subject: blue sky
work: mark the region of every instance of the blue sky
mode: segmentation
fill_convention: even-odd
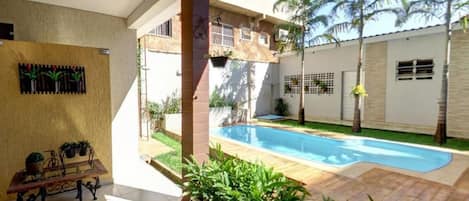
[[[367,36],[393,32],[397,31],[413,29],[418,28],[440,24],[444,23],[444,19],[439,19],[435,18],[428,21],[420,17],[414,17],[409,19],[407,23],[406,23],[401,27],[395,27],[395,23],[396,17],[391,14],[387,14],[379,17],[379,21],[371,21],[366,24],[365,27],[364,35]],[[358,34],[354,32],[344,33],[338,34],[338,39],[343,40],[354,39],[358,37]],[[453,22],[458,20],[459,16],[463,16],[463,13],[468,13],[467,9],[466,11],[461,11],[457,13],[453,14]],[[319,14],[329,14],[331,6],[323,8],[323,11],[320,11]],[[389,5],[385,7],[395,7],[398,5]],[[339,18],[335,23],[342,22]],[[318,33],[324,32],[324,30],[318,30]]]

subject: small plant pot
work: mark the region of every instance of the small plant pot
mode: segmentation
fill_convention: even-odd
[[[76,154],[76,150],[72,148],[68,149],[64,151],[65,152],[65,156],[68,158],[74,158]]]
[[[36,92],[36,80],[31,80],[30,84],[31,82],[31,92],[34,92],[32,93]]]
[[[60,89],[60,82],[59,81],[55,81],[55,93],[59,93]]]
[[[228,57],[224,56],[219,56],[217,57],[210,57],[210,59],[212,63],[213,67],[224,68],[228,60]]]
[[[79,156],[86,156],[88,153],[88,147],[80,147],[79,152]]]
[[[38,175],[43,173],[43,161],[38,161],[40,162],[26,163],[26,174],[29,175]]]

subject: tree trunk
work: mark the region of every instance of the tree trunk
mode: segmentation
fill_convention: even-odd
[[[452,28],[451,25],[451,12],[452,0],[448,0],[447,4],[446,19],[445,26],[446,24],[446,38],[445,61],[443,67],[442,83],[441,92],[439,103],[439,111],[438,115],[437,126],[434,137],[435,142],[441,145],[446,143],[447,133],[447,107],[448,87],[449,67],[450,63],[451,43]]]
[[[304,101],[304,93],[305,95],[304,86],[304,57],[305,53],[304,51],[305,33],[305,29],[303,26],[302,30],[301,49],[301,64],[300,91],[300,102],[299,107],[298,120],[300,125],[304,125],[305,123]]]
[[[361,84],[361,79],[362,63],[364,51],[363,38],[364,25],[363,8],[360,11],[360,23],[361,23],[359,27],[359,43],[358,60],[356,76],[356,83],[355,87]],[[360,95],[354,94],[354,99],[355,97],[354,104],[354,116],[353,121],[352,132],[356,132],[357,133],[361,132],[361,120]]]

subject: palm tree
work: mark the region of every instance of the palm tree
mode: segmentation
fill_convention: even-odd
[[[330,0],[278,0],[274,5],[274,12],[279,10],[282,7],[287,8],[292,14],[289,19],[288,23],[277,25],[276,30],[285,30],[289,32],[281,41],[277,43],[278,49],[281,53],[286,50],[291,50],[297,52],[301,58],[301,72],[299,81],[300,93],[300,100],[299,105],[298,120],[301,125],[304,125],[305,121],[304,102],[304,66],[305,44],[307,43],[311,45],[332,41],[339,42],[329,34],[322,34],[314,35],[319,28],[328,26],[329,17],[326,15],[320,15],[319,12],[326,4],[333,2]]]
[[[404,10],[407,12],[397,20],[401,24],[407,21],[411,17],[416,16],[422,16],[426,19],[437,18],[442,15],[444,20],[446,40],[445,45],[445,58],[443,66],[442,85],[439,103],[439,110],[436,130],[434,137],[434,141],[440,144],[440,145],[446,143],[447,133],[447,109],[448,87],[448,75],[450,64],[451,44],[452,28],[452,24],[451,20],[458,11],[469,10],[469,0],[416,0],[409,2],[402,0]],[[464,29],[466,29],[468,24],[468,15],[461,17],[461,23]]]
[[[356,86],[354,90],[362,88],[361,81],[361,75],[364,51],[364,29],[366,24],[371,21],[376,21],[380,15],[390,13],[398,15],[398,14],[403,12],[398,8],[385,8],[388,1],[386,0],[337,0],[331,11],[333,16],[337,16],[342,13],[346,19],[345,21],[336,24],[329,28],[328,33],[337,34],[343,32],[357,31],[358,35],[358,59],[356,81]],[[361,117],[360,100],[361,96],[367,93],[353,93],[355,98],[354,107],[354,114],[352,132],[361,132]]]

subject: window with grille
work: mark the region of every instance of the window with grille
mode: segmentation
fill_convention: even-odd
[[[240,30],[241,35],[241,39],[245,40],[249,40],[250,42],[251,38],[251,29],[247,27],[242,27]]]
[[[328,73],[305,74],[304,79],[305,79],[304,86],[305,94],[314,94],[318,95],[325,94],[334,94],[334,73]],[[288,75],[284,77],[284,94],[299,94],[300,92],[301,79],[301,75]]]
[[[234,46],[233,27],[229,25],[223,24],[217,24],[213,23],[211,27],[212,37],[212,43],[215,44],[232,47]]]
[[[422,60],[418,59],[414,60],[406,61],[401,61],[397,63],[396,72],[396,79],[399,80],[428,80],[433,78],[434,72],[433,70],[434,64],[433,60],[429,59]]]
[[[157,26],[148,33],[156,36],[160,36],[171,37],[172,35],[172,23],[171,19]]]

